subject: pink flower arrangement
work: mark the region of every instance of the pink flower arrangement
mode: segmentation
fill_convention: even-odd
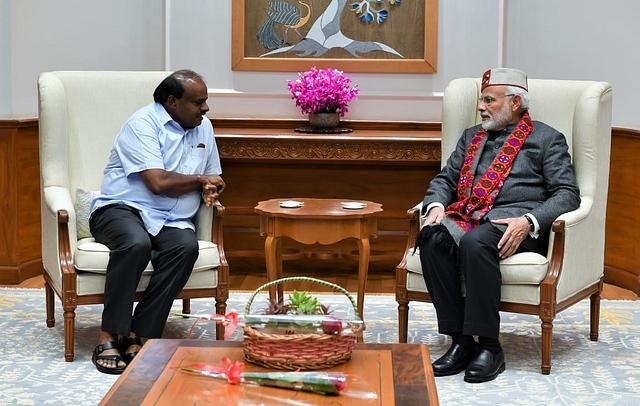
[[[287,80],[287,86],[292,95],[292,99],[296,100],[296,106],[300,107],[303,114],[312,113],[327,113],[338,112],[342,118],[348,110],[347,106],[350,101],[357,99],[357,94],[361,91],[355,86],[351,86],[351,80],[345,76],[343,72],[336,69],[318,69],[314,67],[308,71],[298,74],[299,78],[295,81]]]

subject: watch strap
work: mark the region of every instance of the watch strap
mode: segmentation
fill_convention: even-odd
[[[535,225],[531,217],[527,214],[524,215],[524,216],[528,222],[530,227],[530,232],[534,232],[535,230]]]

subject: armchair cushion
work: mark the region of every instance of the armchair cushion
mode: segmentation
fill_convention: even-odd
[[[90,208],[93,199],[99,195],[99,191],[91,191],[80,188],[76,188],[76,196],[74,205],[74,209],[76,214],[76,222],[77,238],[80,239],[92,237],[89,226]]]
[[[74,256],[74,266],[80,271],[103,274],[106,274],[106,269],[109,259],[109,250],[105,245],[95,242],[94,238],[90,237],[78,241],[78,247]],[[217,245],[209,241],[198,240],[199,248],[199,255],[194,266],[193,273],[212,269],[220,266],[220,257]],[[154,271],[150,262],[142,274],[150,274]]]
[[[547,258],[539,254],[530,252],[526,252],[513,255],[511,257],[504,259],[500,262],[500,269],[502,276],[502,281],[503,285],[507,284],[518,285],[537,285],[541,283],[547,271],[549,262]],[[407,271],[416,274],[422,275],[422,268],[419,255],[419,249],[416,249],[415,254],[411,253],[407,255]]]

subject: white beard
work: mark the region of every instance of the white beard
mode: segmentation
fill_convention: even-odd
[[[512,115],[508,103],[505,103],[501,109],[497,112],[492,115],[486,112],[482,114],[482,118],[487,117],[490,119],[482,121],[482,128],[487,131],[502,130],[509,124],[512,119]]]

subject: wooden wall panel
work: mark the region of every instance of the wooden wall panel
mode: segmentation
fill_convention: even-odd
[[[40,210],[40,188],[37,119],[21,120],[0,121],[0,193],[1,199],[0,206],[0,283],[8,284],[17,283],[42,273],[41,255]]]
[[[17,222],[14,214],[16,193],[16,176],[15,160],[13,157],[16,129],[12,128],[0,128],[0,195],[2,198],[0,201],[0,224],[2,224],[2,229],[0,229],[0,267],[5,267],[15,262],[15,252],[13,242],[16,238]]]
[[[264,238],[259,235],[259,218],[252,210],[259,200],[282,197],[321,197],[370,200],[382,203],[384,211],[378,221],[378,238],[372,240],[372,271],[393,272],[400,259],[406,240],[406,210],[421,200],[430,179],[438,172],[440,164],[439,123],[402,123],[346,122],[356,131],[343,136],[307,135],[294,132],[294,128],[305,124],[299,121],[257,120],[213,120],[228,188],[220,199],[227,209],[225,221],[225,246],[231,269],[265,273],[264,254]],[[0,284],[15,284],[41,273],[38,144],[36,119],[0,120],[0,262]],[[640,247],[636,242],[640,237],[640,189],[635,178],[636,155],[640,147],[640,130],[614,128],[612,132],[612,161],[606,227],[605,254],[605,281],[640,294]],[[331,246],[306,246],[284,240],[285,272],[320,269],[357,270],[357,249],[355,242],[347,241]]]
[[[605,246],[605,282],[626,288],[640,295],[640,242],[640,188],[638,184],[637,156],[640,149],[640,130],[615,129],[612,133],[611,165],[610,170],[609,191],[607,207]]]

